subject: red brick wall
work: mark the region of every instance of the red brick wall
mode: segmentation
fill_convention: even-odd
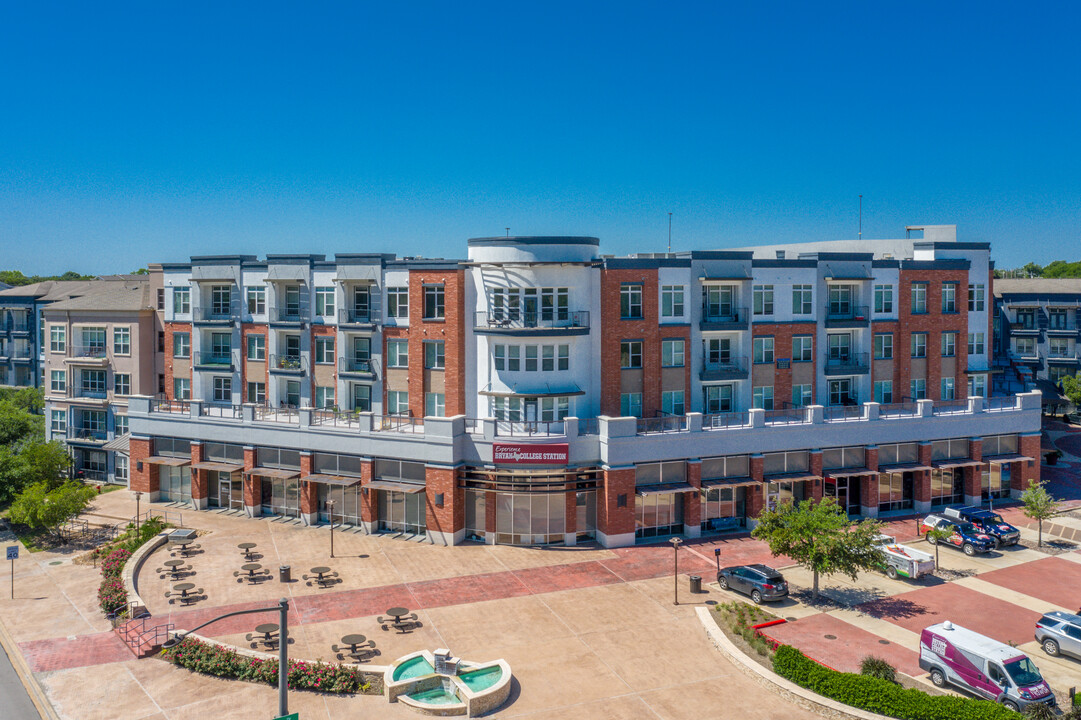
[[[245,473],[243,483],[244,491],[244,505],[251,507],[257,507],[261,505],[261,478]],[[244,468],[246,472],[256,467],[256,453],[254,448],[244,447]]]
[[[684,336],[688,341],[686,352],[688,364],[693,350],[689,345],[689,329],[670,327],[660,328],[659,321],[658,273],[656,269],[601,269],[601,324],[602,346],[601,366],[612,371],[602,373],[601,400],[601,414],[620,416],[621,377],[620,372],[620,347],[623,340],[643,340],[642,372],[643,378],[642,395],[642,417],[654,417],[661,408],[661,338]],[[620,300],[623,283],[634,283],[642,285],[642,319],[621,320]]]
[[[898,298],[899,306],[899,324],[894,336],[894,399],[909,395],[909,383],[912,378],[911,335],[916,332],[927,332],[926,397],[930,399],[941,399],[942,364],[941,359],[941,332],[954,330],[957,334],[954,382],[956,399],[967,398],[967,294],[968,274],[966,270],[911,270],[901,269]],[[927,282],[927,314],[911,314],[911,284],[919,281]],[[957,314],[943,314],[941,302],[943,282],[957,282]]]
[[[464,269],[431,271],[411,270],[409,274],[409,332],[384,333],[386,337],[407,337],[409,341],[409,402],[411,414],[421,418],[425,415],[424,401],[424,340],[443,340],[445,355],[445,409],[447,417],[465,413],[465,322],[471,321],[465,313],[465,278]],[[443,284],[444,291],[445,321],[424,321],[424,284]]]
[[[823,478],[823,460],[821,451],[813,452],[809,452],[809,468],[811,474]],[[817,501],[822,499],[823,495],[823,480],[810,481],[806,489],[807,491],[805,496]]]
[[[635,532],[635,471],[632,467],[626,469],[604,470],[603,490],[597,497],[597,531],[609,536]],[[626,507],[618,507],[618,498],[621,494],[626,496]]]
[[[810,335],[812,339],[812,362],[819,363],[823,361],[818,357],[816,330],[816,323],[808,322],[805,323],[756,324],[752,328],[752,343],[748,350],[747,362],[751,365],[752,377],[752,385],[757,384],[753,377],[753,338],[774,337],[774,357],[793,360],[793,335]],[[778,368],[775,362],[773,368],[774,408],[783,408],[783,403],[792,401],[792,369],[796,364],[790,362],[788,369]],[[813,373],[811,379],[813,398],[817,398],[817,389]],[[759,368],[766,367],[760,364]]]
[[[879,495],[879,478],[877,474],[875,475],[865,476],[861,477],[861,505],[864,507],[877,507],[880,500]],[[865,465],[868,470],[878,471],[878,448],[865,449]]]
[[[150,439],[132,437],[129,441],[129,473],[130,477],[129,484],[130,490],[147,493],[159,491],[158,478],[155,465],[144,461],[152,455]],[[139,463],[142,463],[142,470],[139,470]]]
[[[176,376],[174,372],[174,351],[173,332],[189,332],[189,348],[192,344],[190,339],[192,332],[192,323],[177,323],[164,323],[163,329],[164,335],[164,364],[165,384],[164,388],[167,399],[174,400],[174,380]],[[182,376],[191,379],[191,374],[190,370]],[[194,363],[194,356],[190,361]]]
[[[577,531],[576,477],[576,473],[567,473],[566,478],[568,482],[566,487],[565,502],[565,533],[574,535]]]
[[[1042,456],[1040,452],[1041,440],[1040,435],[1021,435],[1019,439],[1019,450],[1021,455],[1034,458],[1034,462],[1024,461],[1015,463],[1011,471],[1011,489],[1025,490],[1029,486],[1029,481],[1040,482],[1041,469],[1040,465]]]
[[[373,523],[378,521],[378,508],[377,499],[375,493],[370,491],[366,493],[362,491],[360,499],[361,507],[361,518],[363,522]],[[361,466],[362,484],[362,488],[372,481],[373,463],[370,461],[362,461]]]
[[[931,502],[931,470],[914,472],[914,500],[925,502]],[[930,467],[932,462],[932,456],[933,446],[929,441],[925,443],[920,443],[918,447],[918,460],[920,465]]]
[[[453,533],[464,528],[465,519],[464,504],[461,491],[457,489],[457,471],[452,468],[441,468],[429,466],[426,469],[426,520],[428,530],[436,532]],[[443,507],[437,507],[435,496],[439,493],[443,494]]]
[[[700,492],[686,492],[681,494],[683,499],[683,521],[685,526],[698,528],[701,523],[701,501]],[[687,462],[686,471],[688,484],[697,488],[701,488],[701,462]]]
[[[311,453],[307,452],[302,452],[300,458],[300,476],[302,480],[301,485],[299,502],[300,508],[300,512],[306,514],[313,514],[318,512],[318,487],[317,483],[311,482],[304,482],[302,479],[312,474],[313,470],[313,457]],[[335,512],[340,512],[343,508],[337,508]]]
[[[750,476],[758,483],[745,488],[745,510],[748,518],[755,518],[760,514],[764,506],[765,483],[764,478],[764,457],[759,454],[750,456]]]
[[[209,482],[208,471],[192,468],[191,473],[191,482],[192,498],[197,499],[208,498],[209,494]],[[190,446],[192,465],[202,462],[204,458],[202,443],[193,442]]]

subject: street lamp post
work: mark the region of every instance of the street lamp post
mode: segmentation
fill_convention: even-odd
[[[136,537],[139,533],[140,503],[140,498],[143,493],[140,491],[135,491],[134,493],[136,501],[137,508],[136,509],[135,521]]]
[[[177,646],[189,635],[219,620],[234,616],[277,611],[279,615],[279,666],[278,689],[278,716],[288,715],[288,622],[288,615],[289,601],[285,598],[281,598],[276,606],[237,611],[219,616],[200,625],[191,630],[176,633],[162,645],[163,649],[167,650]]]
[[[720,574],[720,563],[719,561],[721,553],[721,548],[715,548],[714,552],[715,556],[717,573]]]
[[[330,527],[330,557],[334,559],[334,520],[333,513],[335,502],[333,499],[325,501],[328,508]]]
[[[679,538],[671,538],[670,541],[673,547],[674,553],[674,568],[673,572],[674,582],[674,605],[678,605],[678,550],[683,541]]]

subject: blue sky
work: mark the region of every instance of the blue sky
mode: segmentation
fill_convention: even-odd
[[[940,3],[256,3],[144,2],[127,5],[10,3],[0,10],[0,266],[35,274],[73,269],[106,273],[206,253],[378,252],[461,257],[467,238],[505,233],[599,235],[604,253],[663,251],[672,211],[674,249],[695,249],[856,237],[858,194],[864,194],[864,237],[899,237],[906,224],[957,223],[960,239],[991,241],[998,266],[1081,257],[1081,59],[1076,42],[1081,15],[1078,4]]]

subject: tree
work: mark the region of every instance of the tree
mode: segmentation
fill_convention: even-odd
[[[1064,394],[1076,408],[1081,408],[1081,373],[1071,376],[1063,376],[1060,380],[1060,386]]]
[[[929,528],[925,534],[927,542],[933,545],[935,549],[935,564],[936,570],[939,566],[939,545],[950,538],[954,532],[950,529],[939,527]]]
[[[21,441],[35,437],[44,438],[44,429],[42,418],[33,415],[9,400],[0,400],[0,445],[12,446]]]
[[[1038,521],[1038,547],[1042,547],[1042,524],[1045,519],[1049,519],[1057,512],[1059,504],[1047,491],[1043,484],[1030,479],[1028,488],[1022,494],[1021,500],[1024,506],[1023,514]]]
[[[47,483],[34,483],[21,492],[10,508],[9,517],[13,522],[24,524],[35,530],[45,530],[56,536],[60,536],[60,527],[69,520],[83,512],[97,494],[94,488],[77,482],[68,482],[50,491]]]
[[[813,572],[812,602],[817,600],[819,591],[819,576],[841,573],[855,580],[859,570],[875,570],[881,561],[880,554],[875,548],[874,540],[881,530],[881,523],[875,520],[867,520],[857,523],[852,522],[832,497],[819,500],[805,500],[796,505],[790,502],[783,502],[774,509],[763,511],[759,516],[752,536],[767,542],[773,555],[786,555],[802,566]]]
[[[1029,262],[1020,269],[1027,277],[1040,277],[1043,272],[1043,268],[1035,262]]]

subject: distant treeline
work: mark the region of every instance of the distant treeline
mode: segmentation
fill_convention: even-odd
[[[1081,278],[1081,261],[1069,262],[1062,260],[1056,260],[1044,266],[1031,262],[1020,268],[1013,269],[995,270],[995,276],[1002,278]]]
[[[84,275],[71,270],[59,275],[46,276],[40,275],[27,276],[18,270],[0,270],[0,282],[14,287],[23,286],[46,281],[69,281],[92,280],[100,276],[94,275]],[[145,267],[131,272],[134,274],[147,274]]]

